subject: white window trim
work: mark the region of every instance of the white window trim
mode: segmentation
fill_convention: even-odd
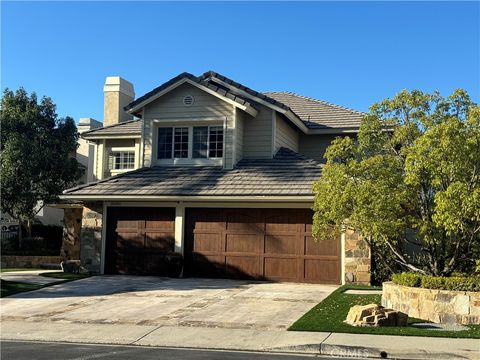
[[[135,147],[113,147],[108,150],[108,152],[106,158],[107,158],[106,165],[107,171],[111,173],[112,175],[115,174],[131,171],[135,169],[136,169],[135,162]],[[109,159],[112,153],[116,153],[115,152],[127,153],[128,152],[133,153],[134,159],[134,164],[132,168],[121,169],[109,168]]]
[[[166,123],[155,127],[155,165],[172,166],[179,166],[183,165],[194,166],[222,166],[225,155],[226,130],[224,124],[220,121],[210,121],[206,122],[200,121],[194,124],[190,123],[189,124],[173,123]],[[212,158],[208,157],[210,144],[209,137],[209,132],[208,130],[207,151],[207,158],[193,158],[193,127],[223,127],[223,149],[221,158]],[[174,128],[188,128],[188,158],[158,159],[158,128],[172,128],[172,157],[174,153]]]

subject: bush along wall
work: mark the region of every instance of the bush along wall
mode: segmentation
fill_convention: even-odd
[[[418,287],[428,289],[459,291],[480,291],[480,276],[463,276],[441,277],[430,276],[414,273],[402,273],[398,274],[392,274],[392,280],[394,284],[412,287]]]

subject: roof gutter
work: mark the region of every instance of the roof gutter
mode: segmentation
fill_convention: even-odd
[[[236,195],[228,196],[173,196],[140,195],[73,195],[65,194],[60,196],[60,199],[65,200],[102,201],[143,201],[147,202],[154,201],[175,201],[202,202],[217,202],[221,201],[236,202],[304,202],[311,203],[314,199],[314,195],[292,196],[234,196]]]

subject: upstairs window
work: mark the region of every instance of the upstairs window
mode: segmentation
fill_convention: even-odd
[[[221,158],[223,155],[223,128],[220,126],[217,126],[213,127],[209,127],[209,157],[212,158]]]
[[[196,127],[158,128],[158,148],[157,159],[168,159],[191,158],[195,159],[218,158],[223,158],[223,147],[224,135],[222,126],[194,126]]]
[[[125,170],[134,169],[135,163],[134,155],[134,151],[118,151],[109,153],[108,164],[108,170]]]
[[[174,128],[174,158],[188,158],[189,139],[188,132],[189,134],[188,128],[184,127],[185,128]]]
[[[173,128],[159,128],[158,131],[158,159],[171,159],[172,157],[173,132]]]

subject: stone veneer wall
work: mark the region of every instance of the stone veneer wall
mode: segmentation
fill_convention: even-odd
[[[84,204],[82,216],[82,226],[80,234],[80,257],[82,266],[91,272],[96,273],[100,273],[101,269],[101,255],[102,237],[103,209],[101,201],[94,203],[88,203]]]
[[[80,259],[80,231],[82,224],[82,210],[81,206],[76,208],[64,208],[64,220],[63,235],[61,251],[60,253],[63,258],[67,260],[76,260]]]
[[[382,304],[383,306],[406,313],[411,317],[427,320],[438,323],[480,324],[480,292],[449,291],[443,290],[438,290],[410,287],[395,284],[392,282],[383,283]]]
[[[360,284],[369,285],[371,281],[371,252],[368,243],[357,233],[351,230],[346,230],[344,235],[345,239],[345,247],[344,252],[345,270],[344,275],[346,283],[353,284]]]

